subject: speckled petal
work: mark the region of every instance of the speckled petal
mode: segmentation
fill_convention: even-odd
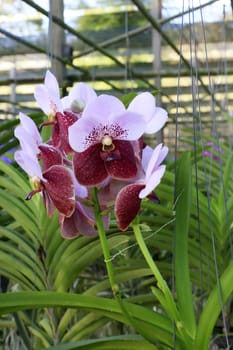
[[[116,198],[115,207],[115,213],[117,221],[119,228],[123,231],[127,230],[128,227],[132,221],[137,215],[140,209],[141,200],[139,197],[139,192],[146,186],[143,184],[131,184],[126,186],[118,193],[118,194]]]
[[[42,170],[45,171],[49,168],[54,165],[61,165],[63,162],[63,160],[61,152],[56,148],[50,145],[46,144],[41,144],[39,147],[40,153],[40,157],[42,160]]]
[[[75,207],[75,199],[74,186],[71,174],[67,169],[60,165],[54,165],[42,174],[47,181],[46,183],[42,182],[45,188],[52,200],[55,206],[60,212],[66,216],[71,216],[74,211]]]
[[[109,175],[113,178],[116,179],[121,180],[125,180],[133,178],[137,175],[137,171],[136,160],[134,156],[134,152],[130,142],[126,141],[115,140],[114,143],[115,147],[117,151],[120,155],[118,159],[114,159],[105,161],[105,166]]]
[[[104,163],[104,161],[100,158],[101,144],[97,144],[92,146],[91,146],[85,151],[81,153],[75,153],[73,158],[74,172],[76,177],[78,181],[81,185],[90,186],[94,186],[99,184],[103,182],[108,176]]]

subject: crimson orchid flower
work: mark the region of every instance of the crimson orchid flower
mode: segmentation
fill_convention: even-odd
[[[154,133],[158,131],[163,127],[167,120],[168,116],[167,111],[162,108],[156,106],[154,97],[151,93],[147,92],[143,92],[135,97],[130,103],[128,107],[128,110],[134,112],[140,113],[143,117],[146,123],[145,132],[146,133],[150,134]]]
[[[92,186],[100,184],[109,177],[120,180],[130,179],[136,176],[137,172],[137,161],[131,141],[137,141],[142,135],[145,128],[145,122],[141,115],[135,112],[127,111],[121,101],[113,96],[101,95],[88,103],[84,110],[81,118],[69,128],[69,142],[71,146],[75,151],[73,159],[74,172],[77,179],[82,185]]]
[[[44,84],[40,84],[36,86],[34,94],[36,100],[42,110],[48,117],[49,121],[42,124],[42,126],[49,125],[53,125],[52,134],[52,142],[54,147],[58,147],[66,156],[74,151],[70,147],[68,140],[68,129],[73,123],[77,121],[83,108],[88,101],[96,97],[95,91],[83,83],[73,87],[67,97],[60,99],[60,95],[59,86],[56,77],[48,70],[45,76]]]
[[[62,163],[63,161],[60,151],[49,145],[40,143],[35,149],[33,141],[33,136],[28,135],[27,141],[23,139],[26,134],[26,130],[34,130],[33,121],[25,122],[29,120],[23,117],[23,123],[22,127],[19,126],[15,133],[19,139],[21,146],[21,150],[16,151],[14,156],[16,161],[25,172],[30,176],[32,185],[35,189],[28,194],[26,198],[27,200],[31,199],[34,194],[41,192],[43,196],[45,208],[46,207],[48,216],[51,216],[56,207],[64,216],[71,216],[75,208],[74,183],[70,171],[65,168]],[[42,171],[38,158],[42,158]],[[31,141],[32,148],[30,149],[30,143]]]
[[[140,208],[141,200],[149,196],[154,189],[158,186],[165,171],[165,165],[160,165],[165,158],[168,152],[168,148],[160,144],[153,150],[148,146],[143,150],[142,159],[142,166],[144,170],[144,174],[134,183],[125,186],[121,189],[116,198],[115,207],[115,213],[117,220],[119,228],[124,231],[128,228],[129,225],[139,212]]]

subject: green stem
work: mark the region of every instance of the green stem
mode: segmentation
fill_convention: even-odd
[[[171,292],[166,282],[162,276],[149,251],[146,245],[138,223],[138,217],[132,225],[135,236],[136,239],[142,253],[154,276],[157,281],[158,287],[162,292],[162,294],[165,298],[167,307],[166,307],[175,322],[179,322],[180,318]]]
[[[119,286],[116,281],[110,253],[109,249],[106,235],[103,223],[101,216],[101,211],[98,199],[97,188],[92,188],[92,197],[94,204],[94,210],[95,218],[101,244],[103,251],[104,258],[108,274],[110,284],[114,297],[118,303],[121,310],[123,314],[126,318],[129,324],[140,334],[146,339],[153,344],[154,340],[142,329],[143,328],[138,326],[136,321],[132,318],[128,311],[126,306],[121,298]]]
[[[93,187],[92,192],[92,198],[94,202],[94,211],[97,229],[98,231],[101,244],[103,252],[105,262],[109,279],[109,280],[113,294],[116,297],[119,293],[119,287],[116,281],[115,277],[112,263],[109,249],[107,240],[103,223],[100,213],[101,211],[99,204],[97,193],[97,189]]]
[[[150,253],[146,245],[142,234],[139,225],[138,216],[132,225],[134,231],[135,237],[142,253],[154,276],[157,281],[158,286],[159,290],[156,290],[156,288],[152,288],[152,291],[155,295],[166,312],[169,317],[175,322],[176,327],[184,342],[186,348],[192,349],[192,344],[188,334],[187,335],[181,320],[180,314],[177,308],[171,292],[165,280],[161,274]]]

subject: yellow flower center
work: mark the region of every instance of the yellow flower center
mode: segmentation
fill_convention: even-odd
[[[37,176],[33,176],[35,177],[30,178],[30,182],[33,188],[37,190],[40,190],[41,188],[42,187],[40,178]]]
[[[109,135],[105,135],[102,140],[102,150],[105,151],[111,151],[115,149],[115,147],[112,141],[112,139]]]
[[[52,111],[50,113],[49,111],[48,118],[49,122],[55,122],[56,120],[56,113]]]

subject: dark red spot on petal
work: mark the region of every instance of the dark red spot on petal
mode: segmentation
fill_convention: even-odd
[[[127,230],[128,227],[134,218],[135,218],[138,213],[140,209],[141,200],[139,197],[139,192],[146,186],[143,184],[131,184],[126,186],[118,193],[115,204],[115,213],[119,228],[123,231]]]
[[[132,146],[130,142],[129,141],[115,140],[114,143],[115,146],[115,150],[111,153],[109,155],[105,162],[106,170],[107,168],[108,173],[112,178],[120,180],[127,180],[133,178],[137,175],[137,170],[136,159],[134,155],[134,151]]]
[[[80,184],[87,186],[91,186],[98,185],[108,177],[108,174],[105,168],[104,162],[101,158],[100,155],[102,144],[94,144],[87,149],[83,152],[79,153],[75,153],[73,158],[74,170],[75,175]]]
[[[54,205],[60,212],[66,216],[70,216],[74,212],[75,206],[75,197],[73,180],[69,170],[60,165],[55,165],[50,167],[47,171],[43,173],[43,177],[48,181],[43,183],[44,187],[52,201]]]

